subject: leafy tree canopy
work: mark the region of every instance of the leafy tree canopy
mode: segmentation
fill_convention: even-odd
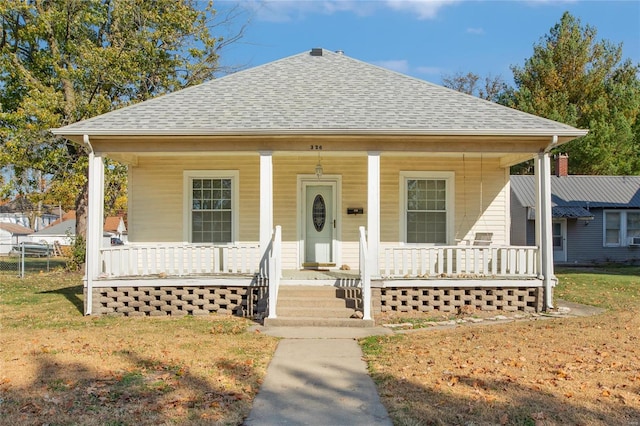
[[[237,9],[222,17],[217,16],[212,2],[207,4],[194,0],[4,0],[0,5],[2,32],[0,41],[0,166],[3,177],[0,197],[18,193],[27,195],[35,202],[50,202],[78,210],[80,235],[84,231],[82,220],[86,199],[86,153],[84,148],[52,135],[49,130],[210,79],[218,69],[218,56],[221,48],[241,38],[244,28],[228,38],[214,36],[214,31],[242,16]],[[107,211],[122,208],[124,191],[126,187],[126,167],[116,163],[107,163],[106,191]]]
[[[589,134],[561,147],[570,156],[570,170],[572,174],[628,175],[640,173],[640,82],[638,78],[640,67],[629,60],[623,60],[622,45],[615,45],[607,41],[596,39],[596,29],[590,26],[583,27],[578,20],[566,11],[561,19],[539,43],[534,46],[533,54],[522,67],[512,66],[516,88],[503,95],[502,102],[518,109],[581,128],[589,129]]]

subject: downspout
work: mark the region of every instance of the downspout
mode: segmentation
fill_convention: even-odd
[[[545,148],[540,162],[541,166],[540,180],[541,200],[541,210],[540,215],[541,219],[541,239],[540,243],[542,260],[542,268],[544,292],[544,309],[548,310],[553,308],[553,303],[552,290],[557,281],[554,273],[553,254],[552,231],[551,183],[549,153],[558,143],[558,136],[554,135],[549,145]]]
[[[85,279],[84,277],[86,291],[85,300],[85,315],[92,315],[93,287],[93,267],[91,262],[89,261],[93,259],[93,238],[87,238],[86,237],[85,246]],[[89,135],[85,134],[83,137],[83,141],[89,152],[89,156],[88,167],[89,165],[88,177],[91,179],[93,159],[95,153],[89,139]],[[91,204],[89,201],[89,195],[88,193],[87,210],[86,235],[89,237],[89,229],[91,229],[91,218],[92,218],[90,210]],[[89,193],[91,182],[89,179],[87,192]]]

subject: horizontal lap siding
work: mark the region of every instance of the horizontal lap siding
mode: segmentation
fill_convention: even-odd
[[[134,242],[157,241],[173,242],[183,241],[183,170],[238,170],[240,186],[240,242],[256,242],[259,238],[259,155],[251,155],[229,156],[140,157],[138,165],[131,167],[129,226],[129,241]],[[399,180],[401,171],[453,171],[455,175],[455,240],[472,240],[476,232],[493,232],[493,243],[509,244],[508,183],[508,170],[500,168],[497,159],[484,159],[481,166],[479,158],[466,159],[464,163],[459,159],[406,156],[381,156],[381,245],[394,245],[403,239],[399,234]],[[342,191],[339,214],[340,264],[357,269],[359,256],[359,226],[367,226],[367,155],[329,156],[325,154],[320,157],[325,175],[341,175]],[[274,152],[273,161],[274,225],[282,225],[283,255],[283,268],[295,268],[300,267],[298,210],[301,196],[298,186],[298,175],[313,175],[318,159],[316,155],[280,155]],[[361,215],[346,215],[349,207],[363,207],[366,213]]]
[[[131,181],[129,187],[129,197],[131,201],[129,212],[129,241],[134,242],[156,241],[171,242],[184,241],[183,224],[183,172],[187,170],[239,170],[239,208],[239,240],[243,242],[256,242],[259,238],[259,159],[257,154],[253,156],[238,156],[234,157],[221,155],[217,156],[183,157],[140,157],[138,166],[130,166]]]
[[[392,243],[404,239],[400,236],[399,197],[401,171],[453,171],[455,175],[455,232],[453,244],[466,240],[473,241],[476,232],[493,232],[492,242],[498,244],[509,244],[509,224],[508,169],[500,168],[498,159],[484,159],[474,158],[465,160],[444,158],[381,156],[381,241]]]
[[[313,175],[318,161],[318,156],[282,156],[274,155],[273,159],[274,187],[274,225],[282,225],[283,253],[283,268],[298,268],[300,259],[299,240],[301,233],[297,210],[301,204],[301,194],[298,187],[298,175]],[[341,226],[338,237],[341,242],[341,250],[339,262],[353,268],[357,268],[359,254],[357,244],[359,236],[358,231],[359,226],[366,226],[366,215],[347,215],[346,211],[347,207],[362,207],[367,211],[367,156],[354,156],[352,157],[320,157],[324,176],[335,175],[341,176],[342,184],[342,199],[339,203],[338,219]],[[350,244],[346,242],[357,242]]]

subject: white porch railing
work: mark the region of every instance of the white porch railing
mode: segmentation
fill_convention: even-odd
[[[140,245],[136,244],[100,249],[101,276],[109,277],[146,276],[163,274],[177,276],[224,273],[239,274],[257,274],[260,263],[260,249],[258,244],[217,246],[215,245],[175,244],[158,243],[158,244]]]
[[[362,288],[363,310],[363,320],[371,320],[371,286],[369,258],[368,251],[365,228],[363,227],[359,227],[359,232],[360,236],[359,243],[359,255],[360,277]]]
[[[535,277],[539,276],[537,257],[539,248],[530,246],[484,246],[480,247],[466,246],[434,246],[432,247],[396,247],[383,249],[381,272],[383,276],[391,278],[414,278],[433,277],[466,278],[471,279],[477,277]]]
[[[277,318],[276,311],[280,280],[282,275],[281,258],[281,226],[276,226],[271,243],[271,250],[269,256],[268,280],[269,286],[268,318]]]

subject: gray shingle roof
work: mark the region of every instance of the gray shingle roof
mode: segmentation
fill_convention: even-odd
[[[324,50],[320,57],[306,52],[233,74],[58,129],[53,132],[62,135],[175,135],[188,134],[205,135],[228,134],[327,133],[438,134],[547,135],[581,136],[584,132],[563,124],[528,114],[350,58],[344,55]]]
[[[50,235],[55,235],[74,236],[76,227],[76,219],[69,219],[54,225],[49,226],[43,229],[32,234],[33,237],[43,236]]]
[[[640,176],[581,176],[572,175],[560,177],[551,176],[552,206],[602,208],[640,208]],[[513,193],[523,206],[531,207],[535,206],[535,176],[512,175],[510,180]]]

